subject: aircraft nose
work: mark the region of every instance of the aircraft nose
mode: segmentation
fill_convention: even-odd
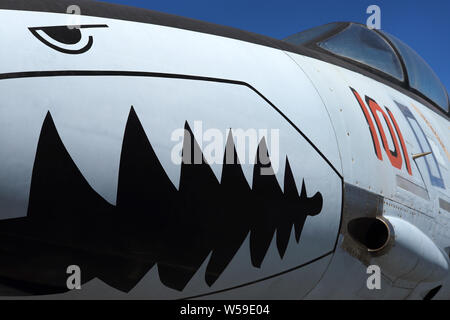
[[[90,276],[98,276],[120,290],[129,291],[156,265],[162,285],[180,292],[190,287],[203,292],[232,285],[238,285],[293,268],[332,252],[339,227],[342,180],[316,146],[256,89],[242,84],[224,83],[215,80],[199,81],[158,77],[95,77],[89,76],[69,77],[63,73],[59,76],[24,79],[2,85],[1,119],[8,119],[0,131],[5,152],[1,152],[1,194],[2,218],[0,228],[12,230],[20,238],[34,238],[34,243],[23,243],[23,251],[39,270],[62,270],[67,262],[67,255],[52,247],[64,244],[69,244],[71,254]],[[95,267],[91,256],[75,252],[73,247],[86,247],[99,253],[102,268]],[[132,280],[121,277],[132,265],[140,270]],[[202,273],[202,285],[191,287],[198,273]],[[62,278],[48,278],[49,283],[63,286]],[[109,271],[108,260],[124,267]],[[33,88],[27,95],[16,94],[24,87]],[[249,117],[237,117],[245,105]],[[66,98],[74,89],[84,94]],[[40,252],[45,263],[38,263],[35,254]],[[181,163],[175,159],[177,154],[183,155]],[[187,161],[186,154],[192,154],[192,161]],[[215,97],[213,101],[202,97]]]

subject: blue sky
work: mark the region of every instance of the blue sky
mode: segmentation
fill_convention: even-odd
[[[365,23],[368,17],[365,10],[369,5],[376,4],[381,8],[381,25],[382,29],[396,36],[408,44],[420,54],[433,68],[449,91],[450,87],[450,1],[446,0],[339,0],[280,0],[276,1],[254,0],[147,0],[103,0],[107,2],[123,4],[155,10],[229,26],[266,35],[276,38],[283,38],[294,33],[319,25],[335,21],[352,21]]]

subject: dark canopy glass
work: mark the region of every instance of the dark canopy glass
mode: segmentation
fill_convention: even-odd
[[[384,32],[372,30],[363,25],[354,23],[332,23],[298,33],[283,40],[298,46],[302,46],[328,53],[361,66],[361,64],[371,68],[368,70],[378,71],[398,81],[415,93],[425,97],[447,113],[449,112],[449,99],[447,91],[431,67],[411,48],[395,37]]]
[[[396,47],[402,57],[405,64],[409,80],[410,87],[418,91],[429,98],[447,112],[449,111],[448,96],[446,89],[430,66],[426,63],[424,59],[411,48],[399,39],[384,32],[383,33]]]

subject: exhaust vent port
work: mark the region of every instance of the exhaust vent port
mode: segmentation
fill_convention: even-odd
[[[385,247],[389,241],[390,233],[388,225],[382,220],[377,218],[359,218],[352,220],[348,223],[347,227],[349,235],[356,241],[367,248],[371,252],[379,251]]]

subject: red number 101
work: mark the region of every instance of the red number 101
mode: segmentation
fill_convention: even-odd
[[[392,166],[400,170],[402,167],[402,157],[399,151],[400,150],[397,138],[399,139],[408,174],[412,175],[408,153],[402,134],[393,114],[386,106],[385,108],[388,114],[378,105],[376,101],[365,95],[365,100],[369,108],[365,104],[361,97],[355,89],[350,88],[358,102],[362,110],[370,130],[375,153],[379,160],[383,160],[381,149],[376,130],[371,117],[372,114],[381,138],[382,144]],[[387,126],[394,145],[394,151],[389,150],[388,142],[378,114],[379,112],[381,114]],[[368,109],[369,109],[371,114],[370,116]],[[395,133],[393,132],[395,127]]]

